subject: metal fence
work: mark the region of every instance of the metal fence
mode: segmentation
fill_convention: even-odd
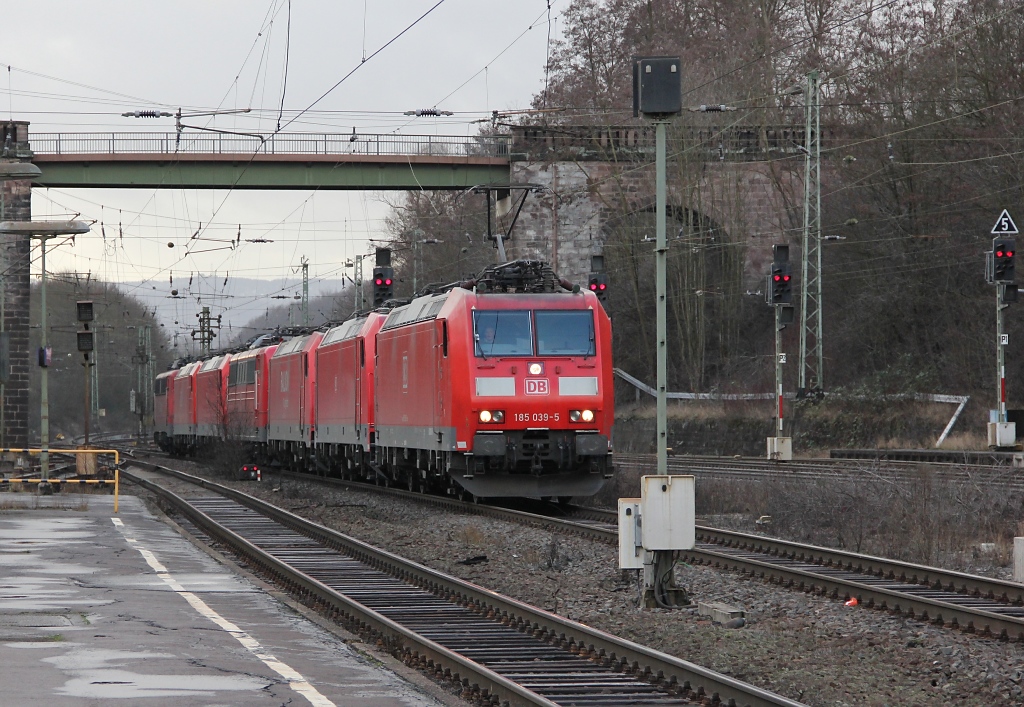
[[[207,133],[188,133],[111,132],[107,133],[38,133],[30,136],[32,151],[40,155],[127,154],[207,154],[344,155],[391,156],[508,157],[510,136],[461,136],[427,135],[296,133],[277,134],[264,140],[254,136]]]

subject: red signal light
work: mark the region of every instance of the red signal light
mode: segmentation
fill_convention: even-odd
[[[778,282],[782,279],[780,275],[776,274],[773,277],[774,281],[777,282]]]
[[[783,275],[783,280],[787,282],[791,279],[791,276],[787,275],[785,275],[784,277]]]
[[[379,286],[380,285],[384,282],[383,281],[380,277],[375,280],[375,284]]]
[[[1009,251],[1009,250],[1005,252],[1006,257],[1013,257],[1014,253],[1013,251]]]
[[[599,289],[603,291],[604,290],[605,290],[607,286],[604,282],[599,285]]]
[[[385,279],[385,284],[389,286],[392,284],[392,280],[391,279],[387,279],[386,281]]]
[[[590,286],[589,286],[592,291],[596,291],[598,288],[598,287],[597,283],[591,283]]]
[[[1004,255],[1003,251],[997,251],[995,255],[996,255],[997,258],[1002,258]]]

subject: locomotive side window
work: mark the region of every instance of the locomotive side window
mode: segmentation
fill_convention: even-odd
[[[494,310],[479,310],[474,313],[474,328],[475,354],[479,357],[502,356],[533,356],[533,341],[530,311]]]
[[[591,356],[596,354],[593,315],[591,311],[574,310],[572,311],[535,311],[535,315],[537,334],[538,356],[551,356],[574,355]]]
[[[156,378],[154,386],[154,395],[167,395],[167,378],[165,377],[163,378]]]
[[[255,358],[249,358],[244,360],[232,361],[229,365],[228,387],[234,387],[239,385],[252,384],[255,382]]]

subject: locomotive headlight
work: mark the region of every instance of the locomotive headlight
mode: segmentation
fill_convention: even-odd
[[[592,422],[594,419],[594,414],[592,410],[586,409],[581,412],[581,417],[582,421],[587,422]]]
[[[583,410],[569,410],[569,418],[571,422],[592,422],[594,419],[594,414],[592,410],[587,409]]]
[[[499,410],[492,413],[492,422],[497,423],[502,423],[504,420],[504,412]]]
[[[481,423],[490,423],[499,424],[504,422],[504,411],[498,410],[493,411],[487,410],[481,410],[479,414],[478,418]]]
[[[581,411],[577,410],[571,410],[569,413],[569,417],[571,422],[579,422],[581,418]]]
[[[539,362],[531,362],[528,367],[528,371],[530,375],[539,375],[543,374],[544,368],[543,363]]]
[[[486,410],[482,410],[479,414],[479,421],[482,423],[490,423],[492,420],[492,415],[490,411]]]

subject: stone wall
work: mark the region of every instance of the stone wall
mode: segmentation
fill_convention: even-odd
[[[554,161],[544,162],[521,160],[511,164],[511,181],[515,184],[540,184],[547,190],[528,197],[513,234],[509,257],[527,257],[550,261],[560,275],[574,282],[584,282],[590,269],[590,255],[601,254],[608,221],[625,210],[654,209],[655,199],[655,177],[653,164],[640,167],[596,161]],[[728,238],[746,244],[745,287],[760,287],[774,243],[799,244],[798,214],[794,210],[794,203],[802,210],[802,175],[774,169],[770,162],[713,162],[699,166],[699,175],[684,189],[670,173],[667,199],[670,207],[695,211],[724,230]]]

